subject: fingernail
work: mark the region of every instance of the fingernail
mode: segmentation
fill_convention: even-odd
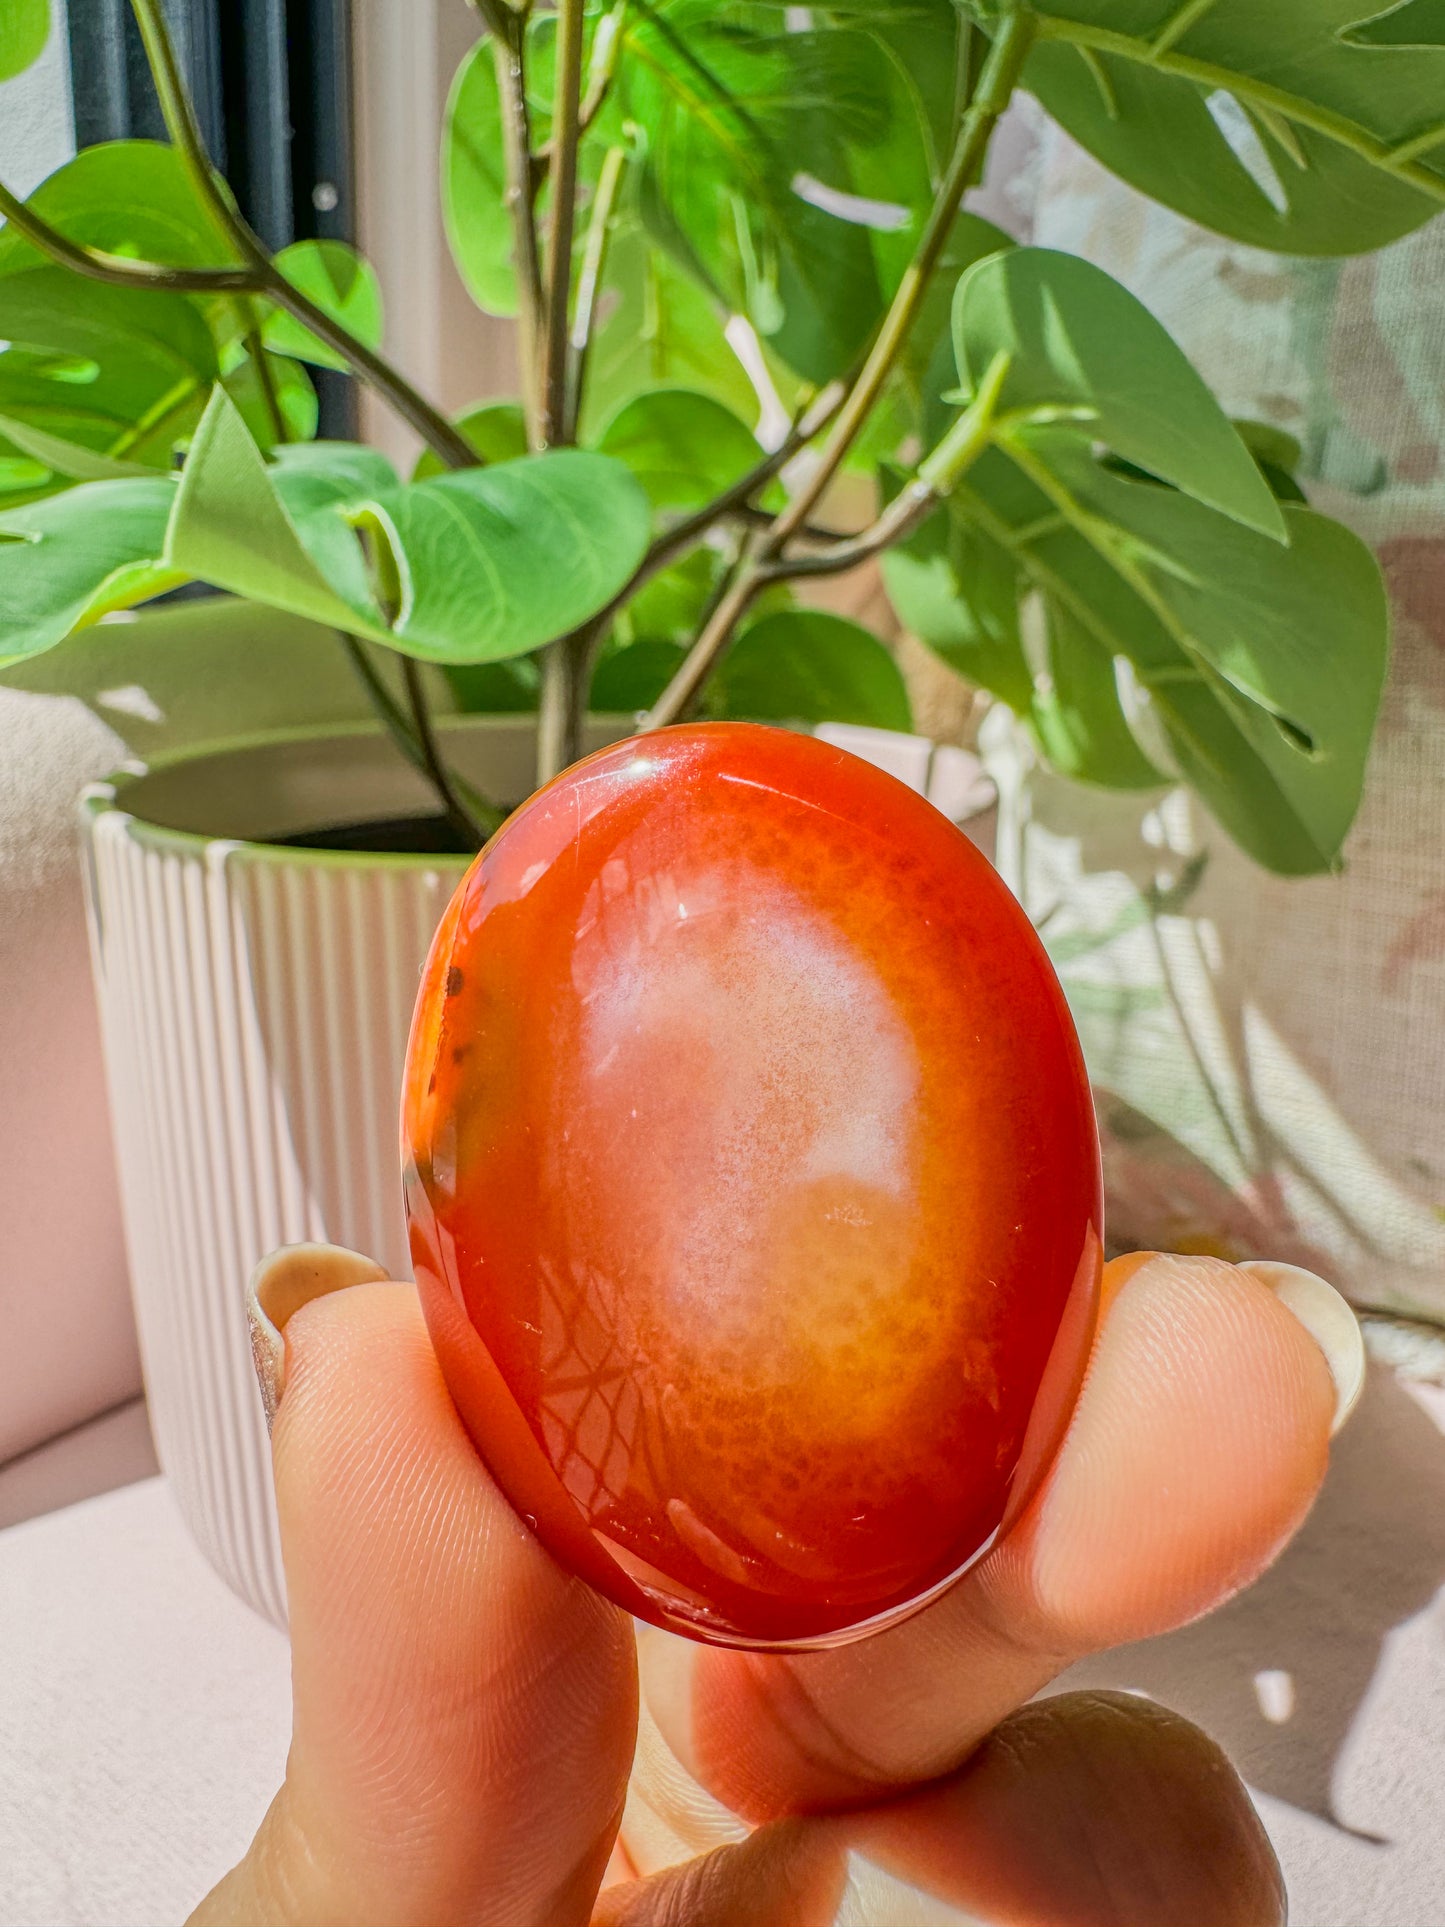
[[[1330,1436],[1337,1434],[1351,1415],[1361,1396],[1365,1380],[1366,1354],[1363,1336],[1357,1317],[1345,1298],[1325,1280],[1304,1268],[1281,1262],[1260,1260],[1246,1262],[1239,1267],[1262,1281],[1310,1333],[1323,1353],[1336,1389],[1336,1408]]]
[[[272,1429],[285,1384],[285,1326],[296,1311],[311,1301],[359,1283],[386,1281],[388,1273],[371,1259],[342,1247],[317,1243],[304,1243],[281,1248],[259,1263],[249,1281],[246,1298],[253,1361],[262,1396],[268,1432]]]

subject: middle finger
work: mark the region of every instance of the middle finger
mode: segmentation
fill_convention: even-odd
[[[709,1650],[664,1634],[648,1635],[641,1646],[644,1702],[680,1768],[728,1811],[753,1820],[862,1803],[954,1769],[1001,1719],[1082,1654],[1165,1630],[1209,1610],[1259,1573],[1301,1523],[1323,1476],[1338,1392],[1321,1345],[1259,1277],[1209,1258],[1156,1258],[1110,1267],[1112,1294],[1070,1430],[1040,1493],[1008,1539],[945,1596],[906,1624],[849,1647],[789,1656]],[[664,1776],[641,1763],[634,1794],[646,1804]],[[722,1820],[702,1802],[690,1824],[704,1836]]]

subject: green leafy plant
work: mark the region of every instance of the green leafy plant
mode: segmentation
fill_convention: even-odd
[[[440,194],[452,253],[474,300],[518,322],[522,394],[446,419],[386,357],[376,276],[339,242],[266,250],[207,159],[157,0],[133,0],[171,140],[86,150],[25,200],[0,196],[0,660],[27,657],[111,612],[194,578],[334,627],[398,744],[433,780],[458,829],[475,838],[497,819],[444,768],[418,664],[441,664],[462,707],[537,710],[539,781],[577,756],[586,707],[644,712],[644,728],[698,713],[908,725],[908,699],[889,651],[860,625],[806,606],[808,584],[878,559],[899,618],[946,661],[1019,714],[1046,760],[1083,782],[1141,790],[1183,779],[1257,861],[1287,874],[1332,867],[1356,809],[1387,658],[1386,604],[1373,558],[1349,532],[1306,505],[1288,437],[1229,417],[1165,330],[1132,294],[1084,259],[1014,243],[962,206],[1010,98],[1023,88],[1121,180],[1223,234],[1284,253],[1340,255],[1381,246],[1427,221],[1445,204],[1445,14],[1430,0],[1361,13],[1359,0],[850,0],[798,10],[767,0],[475,0],[482,34],[454,81],[443,133]],[[424,450],[409,478],[367,447],[318,441],[309,365],[347,369],[416,430]],[[45,7],[0,0],[0,72],[16,72],[44,43]],[[876,483],[873,520],[837,527],[839,476]]]

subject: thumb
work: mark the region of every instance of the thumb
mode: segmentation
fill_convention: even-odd
[[[411,1286],[385,1282],[368,1262],[326,1247],[299,1247],[270,1259],[254,1281],[264,1359],[268,1308],[284,1326],[284,1378],[273,1430],[274,1471],[290,1609],[293,1664],[293,1738],[284,1782],[247,1856],[191,1917],[201,1927],[384,1920],[392,1924],[480,1921],[492,1927],[586,1922],[615,1837],[635,1735],[635,1657],[627,1617],[561,1571],[515,1517],[477,1458],[448,1398]]]

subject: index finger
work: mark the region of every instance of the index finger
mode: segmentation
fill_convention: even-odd
[[[290,1609],[294,1718],[285,1781],[246,1857],[192,1917],[215,1927],[286,1921],[478,1920],[555,1927],[586,1921],[613,1842],[632,1752],[635,1711],[634,1651],[625,1615],[559,1569],[514,1513],[474,1453],[449,1398],[411,1285],[385,1282],[377,1266],[331,1247],[279,1252],[255,1280],[257,1350],[272,1370],[274,1470]]]

